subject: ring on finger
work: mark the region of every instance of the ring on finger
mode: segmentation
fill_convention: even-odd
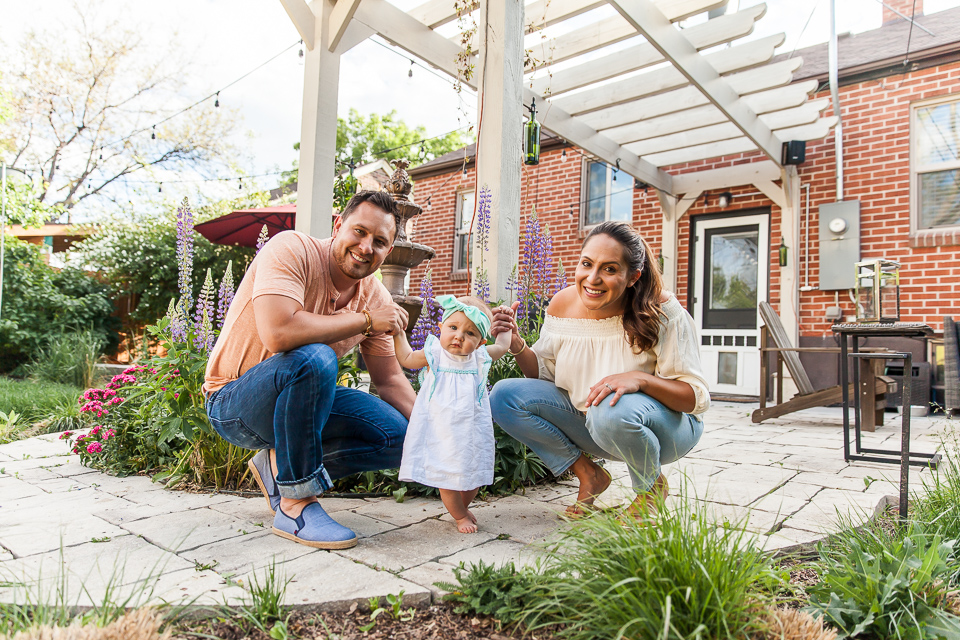
[[[604,383],[604,385],[610,392],[614,392],[614,390],[608,383]]]

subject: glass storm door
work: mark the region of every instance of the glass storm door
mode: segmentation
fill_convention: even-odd
[[[701,357],[705,375],[711,392],[754,396],[759,395],[759,336],[758,303],[767,299],[769,240],[769,217],[764,214],[694,221],[694,271],[691,278],[694,291],[693,314],[701,335]]]

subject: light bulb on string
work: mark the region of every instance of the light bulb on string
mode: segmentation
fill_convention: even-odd
[[[567,152],[565,148],[562,151],[561,155],[561,159],[562,161],[566,161],[567,159]]]
[[[158,190],[159,193],[162,193],[162,183],[163,182],[159,183]]]
[[[242,178],[238,179],[238,189],[242,190],[243,188]]]
[[[219,108],[220,105],[219,100],[219,90],[216,94],[216,96],[214,106],[215,108]]]
[[[152,129],[151,137],[152,141],[156,139],[156,135],[155,124]]]
[[[426,155],[426,151],[423,140],[421,142],[419,152],[419,156],[423,157]]]
[[[410,67],[408,71],[408,78],[412,78],[413,74],[413,70],[414,62],[411,58],[410,63]]]
[[[304,40],[300,40],[299,57],[302,60],[304,58],[303,41]]]

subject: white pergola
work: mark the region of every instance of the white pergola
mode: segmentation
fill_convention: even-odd
[[[799,246],[799,180],[795,166],[781,165],[782,142],[823,138],[837,118],[821,116],[828,100],[807,101],[817,85],[815,80],[790,84],[802,61],[798,57],[771,63],[783,34],[742,42],[766,11],[762,4],[681,28],[675,23],[724,6],[727,0],[481,0],[473,3],[478,29],[473,43],[475,74],[466,85],[477,90],[479,112],[483,114],[477,148],[478,183],[492,190],[491,248],[497,253],[488,271],[494,290],[503,296],[507,278],[519,252],[522,119],[527,105],[536,97],[539,120],[549,131],[658,190],[663,216],[664,275],[668,286],[675,288],[677,273],[678,222],[702,192],[752,184],[781,208],[781,230],[787,246]],[[332,207],[340,55],[375,34],[451,76],[457,77],[456,57],[463,51],[458,37],[445,37],[435,29],[458,19],[453,0],[431,0],[407,12],[383,0],[280,0],[306,44],[297,229],[321,238],[329,233]],[[671,175],[663,167],[750,151],[761,151],[765,160],[727,168]],[[796,335],[798,295],[796,259],[781,271],[781,315]],[[540,69],[524,69],[525,36],[537,38],[537,49],[550,52]],[[563,35],[541,43],[539,31],[575,19]],[[552,74],[543,64],[560,65]],[[608,4],[611,12],[593,11]]]

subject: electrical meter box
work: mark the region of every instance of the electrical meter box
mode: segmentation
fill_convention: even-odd
[[[819,207],[819,289],[826,291],[852,289],[856,287],[856,263],[860,261],[860,202],[855,200],[821,204]]]

